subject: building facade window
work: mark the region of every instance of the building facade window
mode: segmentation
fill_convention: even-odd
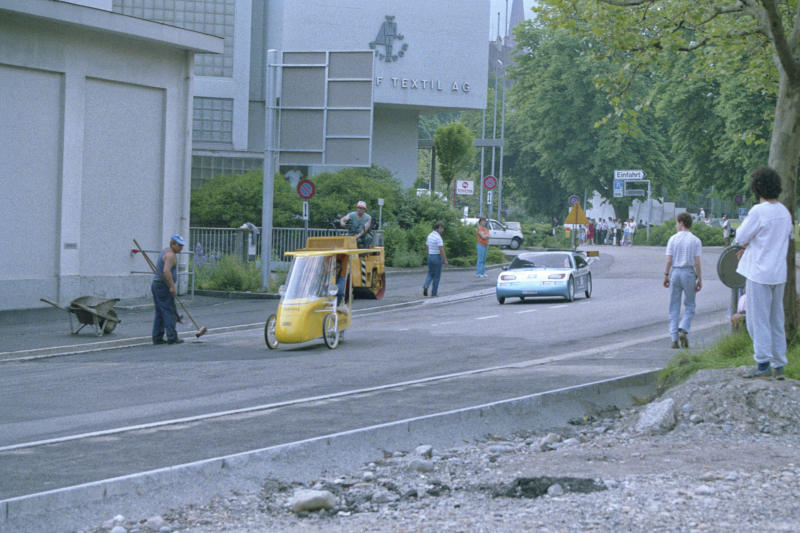
[[[233,77],[235,9],[235,0],[113,0],[112,10],[117,13],[158,22],[213,35],[224,38],[224,54],[195,54],[194,74],[200,76]]]
[[[192,188],[194,189],[200,186],[206,181],[220,175],[231,175],[242,174],[255,169],[262,168],[263,162],[263,158],[242,158],[210,156],[192,156]]]
[[[193,102],[193,142],[232,143],[233,118],[233,100],[224,98],[194,97]]]

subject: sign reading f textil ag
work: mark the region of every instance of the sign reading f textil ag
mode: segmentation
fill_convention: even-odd
[[[645,174],[643,170],[637,169],[639,170],[614,170],[614,180],[644,180]]]

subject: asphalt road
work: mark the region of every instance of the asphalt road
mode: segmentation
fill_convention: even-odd
[[[38,333],[37,340],[0,358],[0,500],[12,497],[329,434],[335,432],[526,395],[660,367],[672,356],[666,332],[667,291],[661,286],[664,248],[600,248],[600,260],[593,265],[594,291],[591,299],[580,297],[571,303],[550,299],[498,304],[492,291],[493,280],[479,280],[468,270],[445,270],[438,299],[421,297],[422,272],[389,274],[387,296],[379,302],[357,301],[353,324],[336,350],[328,350],[320,340],[270,351],[263,344],[263,319],[276,308],[277,301],[195,301],[193,316],[211,328],[209,335],[175,346],[151,346],[147,330],[152,311],[133,307],[124,314],[120,331],[106,339],[69,336],[68,344],[61,333]],[[706,345],[725,331],[730,291],[717,280],[715,265],[720,249],[704,249],[704,288],[699,297],[691,348]],[[4,328],[4,336],[16,330],[19,342],[35,325],[23,322]],[[14,357],[47,353],[50,357]],[[75,354],[88,345],[95,351]]]

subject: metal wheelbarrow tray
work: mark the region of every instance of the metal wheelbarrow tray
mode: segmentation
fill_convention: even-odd
[[[118,298],[110,299],[104,299],[92,296],[81,296],[71,301],[68,307],[63,306],[44,298],[40,298],[40,300],[53,306],[68,312],[70,319],[70,328],[71,334],[77,334],[85,325],[93,325],[96,336],[101,336],[105,333],[111,333],[115,328],[117,324],[121,322],[113,308],[119,300]],[[73,324],[73,314],[77,319],[79,325],[76,330]]]

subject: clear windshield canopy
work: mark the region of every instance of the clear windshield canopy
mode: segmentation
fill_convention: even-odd
[[[328,298],[327,289],[332,280],[333,270],[335,262],[333,256],[295,256],[287,280],[284,298],[289,299],[305,299]]]

